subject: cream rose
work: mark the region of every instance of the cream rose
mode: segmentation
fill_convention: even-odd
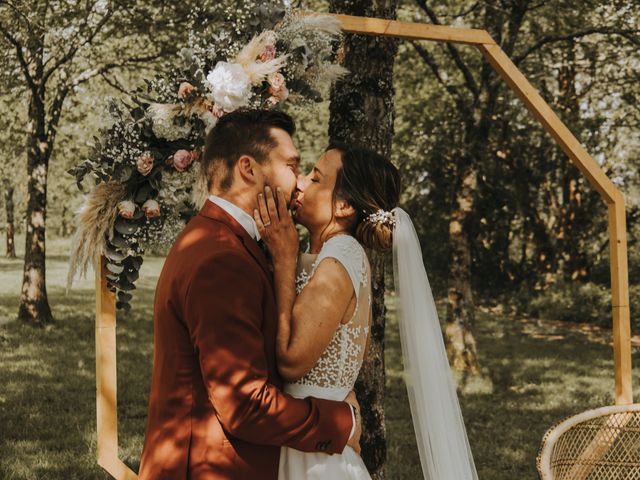
[[[142,209],[147,218],[152,218],[160,216],[160,205],[156,200],[150,199],[145,201],[142,207]]]
[[[287,88],[283,87],[278,90],[274,90],[271,86],[268,91],[273,95],[267,99],[273,105],[286,100],[289,96],[289,92]]]
[[[241,65],[227,62],[218,62],[213,71],[208,74],[207,79],[208,88],[211,90],[214,101],[228,113],[248,104],[251,91],[251,81]]]
[[[182,98],[186,97],[186,96],[192,92],[195,88],[193,85],[188,82],[182,82],[179,86],[178,92],[178,96]]]
[[[271,74],[266,78],[270,86],[270,91],[272,88],[275,92],[285,87],[285,79],[283,75],[279,71]]]
[[[147,176],[151,171],[153,167],[154,160],[150,153],[145,153],[138,158],[136,164],[138,172],[142,174],[143,176]]]
[[[133,218],[134,214],[135,214],[136,206],[134,202],[127,200],[118,203],[118,212],[121,217],[129,219]]]

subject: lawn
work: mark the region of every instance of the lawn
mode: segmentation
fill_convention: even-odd
[[[86,280],[77,281],[69,294],[65,292],[68,241],[64,240],[48,241],[47,279],[49,299],[57,322],[54,326],[40,330],[24,326],[15,321],[22,271],[22,261],[0,259],[0,429],[0,476],[3,480],[20,479],[105,479],[110,477],[95,464],[94,284],[92,271]],[[499,309],[480,308],[477,313],[476,335],[484,373],[483,378],[459,379],[460,399],[479,475],[482,480],[536,479],[535,458],[543,434],[549,426],[567,416],[589,408],[612,404],[614,387],[611,340],[608,331],[544,320],[521,318],[503,314]],[[130,315],[119,315],[118,343],[120,458],[137,470],[143,438],[151,367],[153,334],[151,312],[154,286],[164,259],[155,257],[145,259]],[[388,479],[420,479],[419,464],[401,372],[401,361],[395,317],[391,308],[388,320],[387,357],[387,425],[389,436]],[[634,364],[638,364],[640,349],[634,348]],[[636,368],[633,385],[638,386],[638,372]]]

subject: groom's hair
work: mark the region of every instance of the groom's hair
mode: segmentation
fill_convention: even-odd
[[[247,155],[253,157],[257,162],[262,164],[269,159],[269,152],[278,145],[276,140],[272,137],[270,132],[273,127],[286,131],[291,137],[295,132],[295,123],[292,117],[281,111],[258,109],[252,110],[242,109],[230,113],[223,116],[207,135],[202,163],[202,172],[206,175],[208,190],[215,184],[223,192],[229,190],[233,183],[233,169],[240,156]]]

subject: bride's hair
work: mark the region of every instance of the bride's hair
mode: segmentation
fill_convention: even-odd
[[[333,195],[335,199],[341,199],[347,201],[356,211],[356,220],[350,225],[351,234],[366,248],[382,251],[390,249],[393,241],[393,223],[384,220],[384,216],[374,216],[381,211],[389,212],[398,205],[399,201],[401,185],[399,171],[387,158],[370,149],[340,142],[332,142],[327,149],[340,151],[342,166],[338,171]]]

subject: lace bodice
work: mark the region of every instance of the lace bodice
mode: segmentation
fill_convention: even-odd
[[[305,253],[301,254],[297,265],[296,292],[299,294],[310,280],[321,261],[327,258],[335,258],[345,267],[352,281],[357,302],[353,315],[346,323],[340,324],[328,346],[312,369],[303,378],[293,383],[328,388],[353,388],[361,366],[369,330],[369,323],[371,303],[370,268],[365,251],[355,239],[348,235],[340,235],[327,240],[318,255]]]

